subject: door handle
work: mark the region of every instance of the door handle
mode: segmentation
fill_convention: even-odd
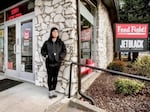
[[[16,45],[15,43],[13,47],[14,51],[14,54],[16,54]]]

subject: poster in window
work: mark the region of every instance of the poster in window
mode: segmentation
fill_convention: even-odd
[[[28,28],[27,27],[24,31],[23,37],[24,35],[23,39],[24,37],[24,46],[29,46],[30,33],[30,29]]]
[[[4,30],[0,29],[0,38],[3,38],[4,36]]]
[[[0,48],[2,49],[4,45],[3,44],[4,40],[3,42],[4,34],[4,30],[0,30]]]
[[[29,29],[25,29],[24,32],[24,40],[29,40],[30,34],[30,30]]]
[[[88,28],[81,31],[81,41],[86,41],[91,40],[92,36],[92,29],[90,28]]]

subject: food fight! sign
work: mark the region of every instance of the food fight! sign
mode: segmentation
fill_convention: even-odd
[[[117,24],[115,25],[116,27],[116,51],[133,51],[131,52],[137,51],[135,52],[140,51],[144,51],[148,50],[148,24]]]

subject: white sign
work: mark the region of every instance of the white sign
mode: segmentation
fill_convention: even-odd
[[[134,48],[143,49],[144,47],[144,40],[121,40],[121,43],[120,48]]]

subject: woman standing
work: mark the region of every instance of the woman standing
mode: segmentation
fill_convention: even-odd
[[[57,95],[55,91],[57,83],[57,80],[59,69],[61,65],[61,61],[65,58],[66,54],[66,47],[64,43],[59,37],[58,29],[55,27],[54,26],[51,30],[49,39],[46,41],[44,43],[41,49],[41,52],[42,56],[46,57],[46,62],[45,60],[46,66],[48,77],[48,82],[47,80],[48,84],[49,94],[49,98],[56,97],[57,97]]]

